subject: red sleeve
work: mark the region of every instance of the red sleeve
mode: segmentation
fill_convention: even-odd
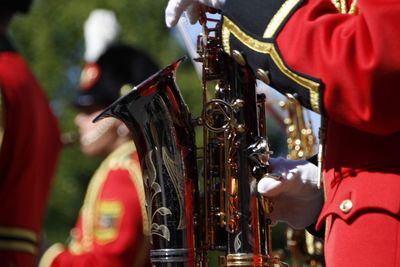
[[[4,134],[0,144],[0,229],[2,233],[0,237],[1,248],[0,261],[4,267],[9,261],[14,262],[19,266],[35,266],[39,250],[44,216],[61,146],[58,123],[49,106],[48,99],[26,63],[16,52],[0,52],[0,85],[1,99],[0,116],[3,116]]]
[[[398,121],[398,104],[400,76],[400,2],[391,0],[358,0],[358,15],[339,14],[330,0],[310,0],[297,10],[286,24],[277,39],[278,45],[284,59],[289,66],[298,71],[321,79],[325,85],[324,98],[324,110],[331,119],[371,133],[382,134],[389,134],[400,130],[400,125]]]
[[[93,219],[94,223],[93,233],[92,250],[88,252],[77,255],[68,250],[63,250],[54,260],[50,266],[57,267],[71,266],[78,267],[82,266],[89,267],[94,266],[98,267],[107,266],[126,267],[139,266],[147,266],[148,262],[148,257],[149,245],[143,233],[143,220],[141,208],[140,194],[136,189],[129,171],[125,169],[116,169],[110,171],[99,198],[96,204],[96,211]]]

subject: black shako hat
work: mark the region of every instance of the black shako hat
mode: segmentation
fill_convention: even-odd
[[[81,75],[79,91],[73,102],[73,104],[77,109],[86,110],[89,112],[104,108],[110,105],[129,89],[140,83],[159,70],[158,66],[154,62],[144,51],[125,45],[113,45],[104,52],[95,63],[89,63],[84,66]]]
[[[0,6],[9,8],[19,12],[26,13],[28,12],[32,3],[32,0],[0,0]]]

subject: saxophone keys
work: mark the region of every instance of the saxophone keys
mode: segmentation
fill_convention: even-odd
[[[244,124],[241,124],[237,125],[236,129],[238,133],[243,133],[247,130],[246,129]]]
[[[244,107],[244,100],[240,99],[236,99],[232,105],[233,110],[237,111],[241,108]]]

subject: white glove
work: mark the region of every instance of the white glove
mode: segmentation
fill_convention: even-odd
[[[226,0],[169,0],[167,7],[165,11],[165,18],[167,27],[172,27],[176,25],[183,12],[186,11],[189,20],[192,24],[196,23],[200,16],[201,4],[218,9],[222,9],[223,5],[224,5]]]
[[[277,180],[272,178],[264,177],[258,182],[258,192],[272,200],[273,204],[273,209],[269,216],[273,224],[279,221],[285,222],[295,229],[302,229],[316,222],[323,205],[323,192],[317,186],[318,167],[304,160],[288,160],[281,158],[275,159],[271,158],[270,163],[273,174],[281,174],[281,178]]]
[[[94,62],[103,54],[110,44],[114,43],[119,36],[120,30],[120,26],[118,22],[114,12],[109,10],[103,9],[94,9],[90,14],[84,24],[85,53],[84,57],[85,57],[86,62]]]

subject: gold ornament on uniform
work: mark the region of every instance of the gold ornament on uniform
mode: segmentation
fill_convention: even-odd
[[[340,205],[340,207],[339,207],[342,212],[346,214],[350,212],[353,206],[353,204],[351,200],[347,199],[343,201]]]
[[[347,1],[345,0],[331,0],[334,6],[335,6],[339,13],[344,14],[348,14],[353,15],[357,13],[358,13],[357,0],[353,0],[351,3],[349,8],[347,8]]]

